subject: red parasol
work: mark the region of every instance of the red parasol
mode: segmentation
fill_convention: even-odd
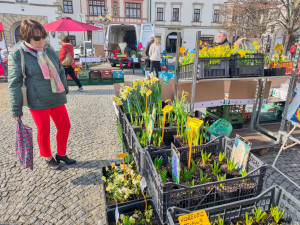
[[[48,24],[44,25],[45,30],[50,31],[88,31],[99,30],[103,30],[102,28],[91,25],[74,20],[69,17],[64,17],[60,19],[60,20],[52,22]]]
[[[4,31],[3,26],[3,25],[0,21],[0,32],[3,31]]]

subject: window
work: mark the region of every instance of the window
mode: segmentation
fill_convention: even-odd
[[[219,22],[220,20],[220,10],[214,10],[213,21],[214,22]]]
[[[75,35],[71,35],[69,36],[70,38],[70,42],[75,48],[76,44],[76,39]]]
[[[28,1],[26,0],[16,0],[16,2],[22,3],[26,3]]]
[[[141,18],[141,4],[133,3],[126,3],[126,17],[131,18]]]
[[[179,8],[173,8],[173,19],[171,20],[175,21],[179,21]]]
[[[88,41],[92,41],[92,31],[87,31]]]
[[[194,22],[200,22],[200,9],[194,9]]]
[[[105,16],[105,1],[97,0],[89,0],[89,12],[90,16]]]
[[[157,21],[163,21],[163,8],[157,8]]]
[[[69,1],[65,0],[62,2],[64,3],[63,10],[64,8],[64,13],[73,13],[72,2],[73,1]]]

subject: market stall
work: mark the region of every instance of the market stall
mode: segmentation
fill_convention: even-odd
[[[7,60],[5,57],[3,60],[2,52],[0,48],[0,75],[4,76],[6,81],[7,81]],[[0,21],[0,41],[4,41],[6,47],[6,51],[8,54],[8,51],[5,37],[4,32],[3,25]]]

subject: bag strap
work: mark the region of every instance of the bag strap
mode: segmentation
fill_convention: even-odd
[[[25,80],[26,76],[25,71],[25,60],[23,51],[22,51],[20,47],[19,50],[21,57],[21,65],[23,77],[23,87],[25,84]]]

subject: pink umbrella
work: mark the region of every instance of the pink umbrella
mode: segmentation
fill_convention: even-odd
[[[4,31],[3,26],[3,25],[0,21],[0,32],[3,31]]]
[[[102,30],[104,29],[95,26],[84,23],[74,20],[69,17],[64,17],[60,19],[60,20],[52,22],[48,24],[44,25],[45,30],[50,31],[89,31],[98,30]]]

